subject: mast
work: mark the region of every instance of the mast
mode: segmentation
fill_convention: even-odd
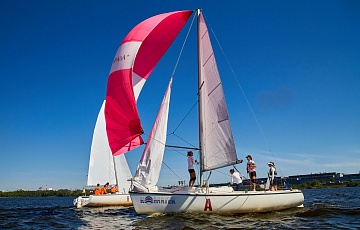
[[[119,186],[117,172],[116,167],[115,158],[112,154],[113,163],[114,167],[115,178],[116,186]]]
[[[200,48],[200,19],[201,9],[197,9],[197,17],[198,15],[197,22],[197,43],[198,63],[198,108],[199,114],[198,112],[199,130],[199,146],[200,166],[200,171],[199,175],[200,181],[200,187],[204,186],[203,185],[203,180],[204,162],[203,149],[204,149],[202,146],[204,142],[203,139],[203,132],[202,115],[202,111],[201,88],[202,84],[201,79],[201,69]]]

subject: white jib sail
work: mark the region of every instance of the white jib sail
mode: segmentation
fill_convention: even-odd
[[[124,154],[118,155],[120,156],[113,157],[109,146],[106,131],[106,127],[104,111],[105,105],[105,99],[100,110],[98,116],[94,130],[91,148],[88,175],[87,186],[96,186],[98,183],[102,185],[108,182],[111,184],[116,184],[116,175],[120,193],[121,192],[128,192],[130,185],[130,181],[126,181],[132,177],[132,176]],[[115,168],[116,166],[116,174],[115,172]],[[114,165],[115,160],[115,167]]]
[[[237,160],[236,150],[230,125],[230,123],[222,85],[216,63],[214,53],[211,44],[208,30],[202,15],[200,15],[200,48],[200,64],[201,72],[200,81],[202,85],[201,89],[201,102],[202,106],[201,111],[201,116],[203,133],[202,144],[201,148],[203,153],[204,171],[206,171],[230,165]]]
[[[143,186],[149,189],[156,186],[159,178],[165,147],[167,132],[168,115],[169,109],[171,87],[172,83],[172,79],[171,79],[156,118],[155,122],[153,126],[145,148],[140,161],[138,165],[135,177]]]

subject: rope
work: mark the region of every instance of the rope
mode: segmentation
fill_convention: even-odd
[[[194,109],[198,102],[198,100],[197,100],[185,116],[180,122],[178,125],[171,134],[174,134],[175,132],[180,126],[188,116],[193,109]]]
[[[269,152],[274,160],[272,161],[276,162],[275,157],[271,149],[270,144],[261,126],[259,121],[256,116],[250,103],[246,96],[246,95],[243,89],[239,80],[236,75],[234,70],[223,49],[215,33],[211,27],[210,28],[210,24],[208,24],[208,26],[213,34],[216,41],[231,71],[232,75],[234,78],[248,106],[253,116],[259,130],[267,146]],[[281,170],[278,170],[281,175],[283,176]]]
[[[167,167],[168,167],[169,170],[174,173],[174,175],[178,177],[179,180],[184,180],[178,176],[167,164],[163,161],[163,164]]]
[[[174,69],[172,75],[173,77],[177,68],[178,62],[179,64],[180,58],[181,56],[185,45],[187,40],[190,33],[190,31],[192,27],[196,17],[196,14],[194,14],[194,16],[188,31],[184,41],[181,49],[176,63],[174,67]]]

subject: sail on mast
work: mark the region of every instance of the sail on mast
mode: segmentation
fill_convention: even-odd
[[[106,127],[108,137],[108,141],[113,155],[118,155],[131,150],[143,144],[143,140],[140,136],[143,132],[138,112],[136,105],[136,101],[145,82],[156,65],[178,34],[190,16],[193,11],[177,11],[158,15],[148,19],[135,26],[125,38],[121,44],[114,58],[108,80],[105,109]]]
[[[149,189],[157,184],[159,177],[163,158],[166,140],[167,132],[167,128],[169,108],[172,79],[171,79],[165,94],[150,134],[146,145],[136,171],[135,176],[142,185]]]
[[[210,39],[207,27],[200,10],[199,15],[198,26],[199,46],[198,48],[199,62],[199,120],[200,125],[199,128],[200,136],[202,166],[201,168],[202,172],[235,164],[237,163],[237,156],[226,104],[222,85]]]
[[[126,192],[129,188],[130,184],[127,180],[131,177],[131,173],[125,157],[124,155],[114,157],[111,152],[110,148],[108,144],[108,140],[106,132],[104,108],[105,108],[105,101],[104,101],[99,112],[95,126],[92,140],[88,173],[87,186],[96,186],[97,183],[104,184],[107,182],[111,184],[119,184],[119,191],[125,190]]]

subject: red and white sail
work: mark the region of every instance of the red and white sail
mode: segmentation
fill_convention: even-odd
[[[89,166],[88,173],[87,186],[95,186],[99,183],[102,185],[108,182],[112,185],[117,184],[120,192],[127,192],[130,187],[130,182],[127,180],[132,177],[129,167],[124,154],[114,157],[112,154],[108,144],[108,140],[106,132],[105,116],[104,112],[105,106],[105,101],[104,101],[99,112],[93,134],[92,142],[91,146]]]
[[[136,105],[136,101],[145,82],[160,59],[164,54],[178,34],[190,16],[193,11],[178,11],[158,15],[150,18],[142,22],[132,29],[122,42],[114,58],[108,80],[105,110],[106,127],[110,148],[113,155],[119,155],[137,147],[144,143],[140,135],[144,132],[143,131]]]

